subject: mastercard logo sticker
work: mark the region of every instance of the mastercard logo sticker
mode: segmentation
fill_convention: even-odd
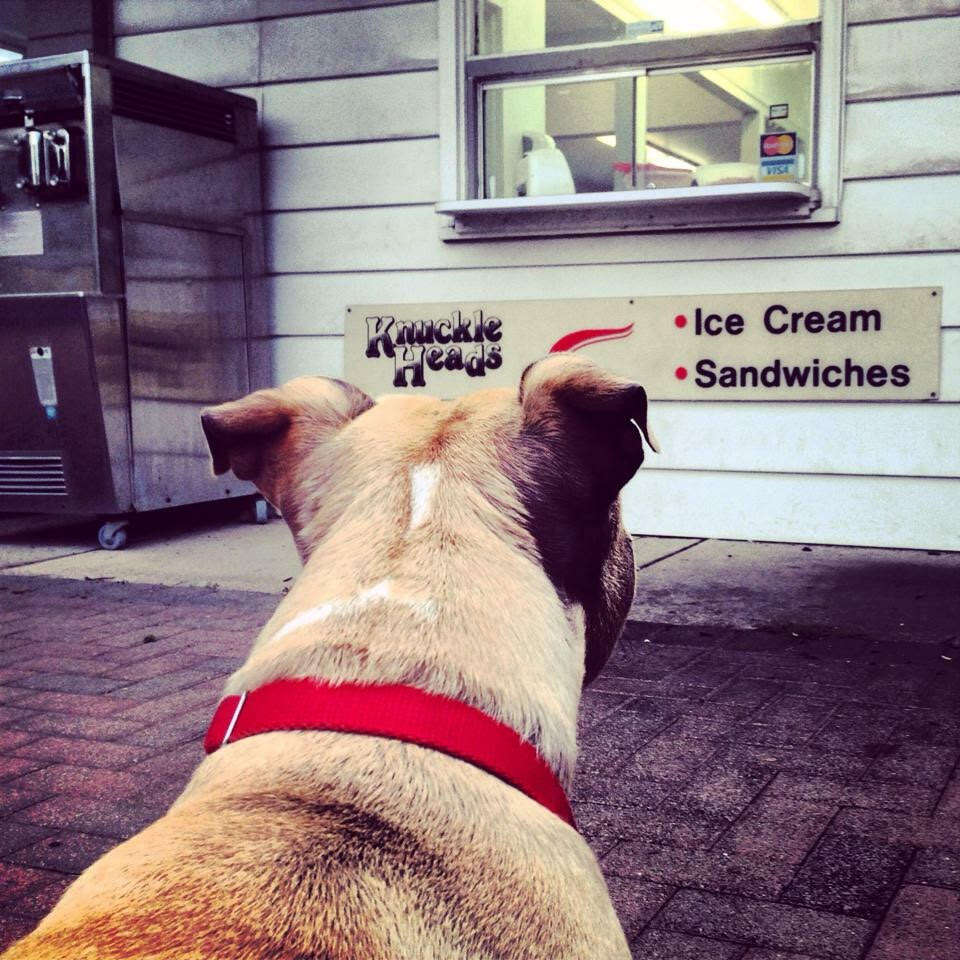
[[[763,137],[761,143],[762,152],[764,156],[784,156],[794,153],[796,149],[795,138],[794,134],[785,133],[783,134],[772,134]]]

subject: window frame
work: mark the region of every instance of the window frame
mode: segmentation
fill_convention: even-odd
[[[578,234],[621,233],[781,224],[836,224],[839,220],[842,187],[841,164],[844,76],[845,0],[821,0],[821,17],[813,21],[794,21],[775,28],[754,28],[716,33],[585,44],[500,54],[470,55],[472,0],[438,0],[441,181],[441,199],[435,210],[445,219],[440,234],[446,240]],[[484,83],[551,79],[634,70],[645,71],[770,59],[810,53],[814,63],[813,117],[814,131],[811,184],[761,182],[719,187],[621,191],[533,198],[481,198],[480,129]]]

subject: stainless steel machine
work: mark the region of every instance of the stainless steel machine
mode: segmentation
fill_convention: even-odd
[[[201,406],[237,397],[260,384],[251,382],[246,336],[254,314],[254,280],[263,273],[256,104],[253,100],[87,51],[0,65],[0,511],[94,515],[101,518],[100,543],[113,549],[126,543],[126,521],[136,512],[255,493],[251,485],[212,476],[198,414]]]

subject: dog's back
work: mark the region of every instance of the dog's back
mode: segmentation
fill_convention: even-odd
[[[425,398],[388,398],[378,403],[334,381],[303,381],[212,410],[205,423],[216,466],[254,480],[285,515],[305,562],[304,572],[262,632],[247,662],[228,682],[226,694],[253,689],[278,678],[311,677],[338,682],[404,684],[454,698],[488,713],[534,744],[562,781],[569,786],[575,759],[576,711],[585,670],[595,674],[613,646],[633,591],[632,555],[619,521],[616,493],[641,460],[646,401],[639,389],[566,357],[535,365],[520,395],[491,390],[452,404]],[[360,734],[298,731],[265,733],[232,743],[209,756],[166,816],[92,865],[35,932],[10,950],[8,958],[346,958],[625,957],[629,955],[594,856],[578,833],[543,805],[474,765],[414,744]]]
[[[165,817],[97,862],[72,887],[40,928],[7,955],[12,960],[167,958],[323,958],[379,960],[402,958],[514,957],[537,958],[624,956],[621,934],[593,856],[576,833],[543,808],[487,774],[459,761],[412,745],[347,734],[273,733],[242,741],[206,761],[190,791]]]

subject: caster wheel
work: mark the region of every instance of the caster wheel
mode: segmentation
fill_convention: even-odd
[[[112,550],[124,549],[128,542],[128,523],[124,521],[115,521],[102,524],[98,531],[98,543],[103,549]]]
[[[262,498],[256,498],[251,505],[250,514],[251,522],[258,524],[266,524],[269,519],[269,504]]]

